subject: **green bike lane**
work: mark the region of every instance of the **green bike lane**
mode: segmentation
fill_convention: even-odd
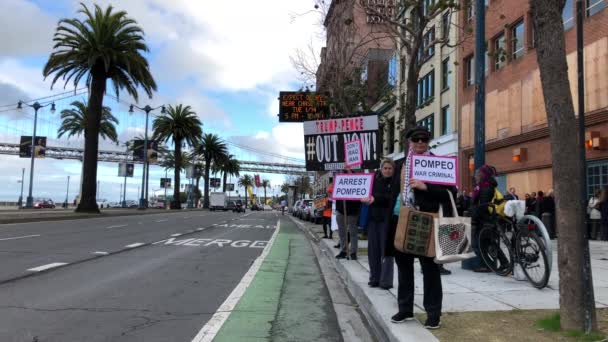
[[[302,231],[290,219],[281,219],[280,229],[270,250],[251,283],[213,340],[218,342],[229,341],[343,341],[340,329],[329,293],[315,255],[309,241]]]

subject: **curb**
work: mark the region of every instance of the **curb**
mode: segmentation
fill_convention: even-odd
[[[321,240],[319,247],[321,252],[336,269],[343,280],[352,296],[359,306],[362,312],[369,323],[372,330],[372,334],[378,337],[383,341],[399,342],[406,341],[439,341],[433,334],[423,327],[421,323],[416,320],[400,324],[395,324],[390,321],[390,316],[379,311],[379,307],[396,307],[397,298],[387,290],[382,292],[366,287],[368,271],[364,269],[361,264],[348,261],[342,262],[337,260],[333,254],[332,242]],[[293,221],[307,231],[309,235],[314,236],[317,241],[318,239],[307,225],[292,218]],[[373,293],[373,297],[369,295]]]

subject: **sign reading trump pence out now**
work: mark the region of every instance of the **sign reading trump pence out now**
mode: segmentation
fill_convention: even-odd
[[[411,163],[412,163],[410,178],[419,180],[426,183],[457,186],[458,172],[458,161],[456,157],[449,157],[425,155],[413,155]]]
[[[357,174],[339,174],[335,175],[332,196],[332,200],[358,200],[370,197],[374,178],[374,173],[359,173]]]

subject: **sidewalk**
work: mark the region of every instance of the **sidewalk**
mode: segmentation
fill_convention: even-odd
[[[550,279],[547,287],[541,290],[536,289],[526,281],[518,281],[511,277],[501,277],[494,274],[472,272],[462,269],[459,263],[447,264],[446,268],[452,271],[452,275],[442,276],[443,296],[443,313],[467,312],[502,311],[525,309],[559,309],[559,279],[557,265],[557,243],[553,240],[553,263]],[[438,340],[417,321],[400,324],[390,323],[390,317],[397,312],[397,268],[395,264],[394,288],[388,291],[377,288],[371,288],[367,285],[369,274],[369,267],[367,259],[367,241],[359,239],[359,256],[357,261],[337,260],[333,256],[339,252],[333,246],[338,242],[336,233],[333,240],[325,239],[320,240],[327,258],[333,259],[349,287],[350,291],[364,310],[371,324],[379,329],[383,329],[391,341],[436,341]],[[608,307],[608,242],[590,241],[590,247],[596,306],[600,308]],[[419,263],[415,261],[415,313],[423,312],[423,284]],[[323,237],[322,226],[295,219],[298,223],[310,231],[319,238]]]

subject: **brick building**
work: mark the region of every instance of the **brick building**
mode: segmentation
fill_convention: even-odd
[[[486,45],[488,49],[486,57],[486,163],[495,166],[499,173],[498,182],[501,190],[514,186],[520,194],[539,190],[546,191],[553,187],[549,134],[535,47],[532,20],[528,0],[488,0],[486,8]],[[588,173],[589,191],[608,184],[608,14],[606,0],[586,0],[584,32],[585,96]],[[469,39],[459,47],[458,65],[459,83],[459,139],[461,167],[461,183],[467,190],[471,188],[472,162],[474,143],[474,39]],[[567,0],[563,13],[569,80],[574,102],[577,103],[575,0]],[[474,27],[474,8],[468,1],[459,19]],[[577,130],[574,126],[571,134],[576,134]]]

